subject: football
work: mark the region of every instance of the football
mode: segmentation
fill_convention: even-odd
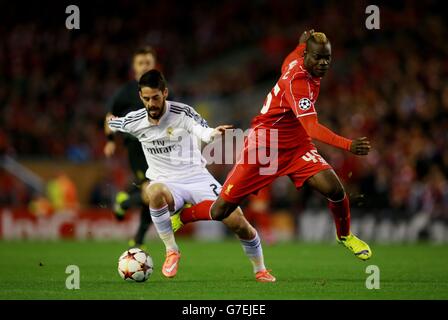
[[[153,262],[151,256],[144,251],[138,248],[132,248],[127,250],[119,257],[118,264],[118,272],[122,279],[127,281],[144,282],[149,278],[153,271]]]

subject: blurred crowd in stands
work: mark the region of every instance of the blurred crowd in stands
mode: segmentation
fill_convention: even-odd
[[[374,149],[368,157],[358,158],[318,143],[321,152],[341,176],[355,206],[379,214],[402,217],[423,211],[436,218],[448,219],[448,51],[446,13],[435,1],[402,1],[380,4],[381,30],[366,30],[365,1],[340,1],[336,2],[312,1],[197,1],[190,3],[171,0],[152,2],[130,0],[108,6],[101,2],[95,7],[95,1],[81,5],[81,30],[67,30],[64,25],[64,11],[53,13],[60,18],[31,18],[44,10],[36,3],[30,3],[23,14],[21,8],[3,4],[0,33],[0,153],[19,158],[66,159],[77,162],[104,161],[110,173],[126,161],[123,151],[118,155],[123,161],[106,163],[103,154],[104,143],[103,122],[108,98],[129,76],[130,55],[135,48],[143,44],[150,44],[157,50],[159,61],[176,99],[189,102],[226,99],[242,92],[256,92],[261,86],[265,89],[262,97],[254,95],[252,106],[244,107],[229,104],[224,111],[231,123],[246,129],[252,117],[259,112],[265,96],[278,77],[282,59],[296,46],[301,31],[311,28],[325,32],[332,43],[333,59],[331,70],[323,80],[317,107],[320,121],[342,135],[352,138],[366,136],[371,140]],[[0,205],[19,205],[31,198],[22,184],[0,168]],[[306,188],[297,196],[281,179],[271,195],[273,207],[315,205]],[[236,68],[232,63],[214,68],[216,61],[239,52],[254,52]],[[195,71],[210,65],[211,71],[199,84],[194,82]],[[211,109],[206,112],[211,126],[222,122],[222,118]],[[93,202],[101,202],[100,189],[97,185]],[[226,170],[213,167],[222,182]]]

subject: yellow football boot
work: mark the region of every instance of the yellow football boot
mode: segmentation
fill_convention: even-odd
[[[183,227],[184,223],[181,220],[180,215],[182,211],[184,208],[188,208],[192,206],[192,204],[188,203],[186,203],[182,208],[177,211],[170,217],[171,219],[172,226],[173,232],[176,232]]]
[[[336,240],[341,244],[342,244],[348,249],[352,252],[353,252],[355,256],[362,260],[367,260],[372,256],[372,252],[368,244],[361,240],[351,233],[347,236],[343,236]]]

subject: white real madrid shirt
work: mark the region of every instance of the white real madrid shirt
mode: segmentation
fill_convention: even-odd
[[[128,133],[138,138],[141,143],[148,165],[146,177],[153,181],[176,180],[191,177],[199,173],[208,172],[206,168],[206,162],[201,154],[198,143],[198,139],[208,143],[211,141],[211,135],[214,129],[208,127],[207,122],[191,107],[185,104],[166,100],[165,112],[160,119],[157,125],[150,123],[148,118],[146,109],[144,108],[129,113],[123,117],[116,117],[109,120],[109,126],[112,131],[119,131]]]

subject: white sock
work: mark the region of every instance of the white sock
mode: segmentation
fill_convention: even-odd
[[[262,250],[261,241],[258,235],[258,233],[256,233],[255,237],[251,240],[246,240],[240,239],[243,249],[246,254],[251,262],[253,266],[254,273],[261,271],[266,270],[264,263],[263,251]]]
[[[150,208],[150,212],[152,219],[160,238],[164,243],[167,251],[177,251],[179,250],[175,240],[174,234],[171,223],[170,214],[168,208],[168,204],[163,207],[158,209]]]

